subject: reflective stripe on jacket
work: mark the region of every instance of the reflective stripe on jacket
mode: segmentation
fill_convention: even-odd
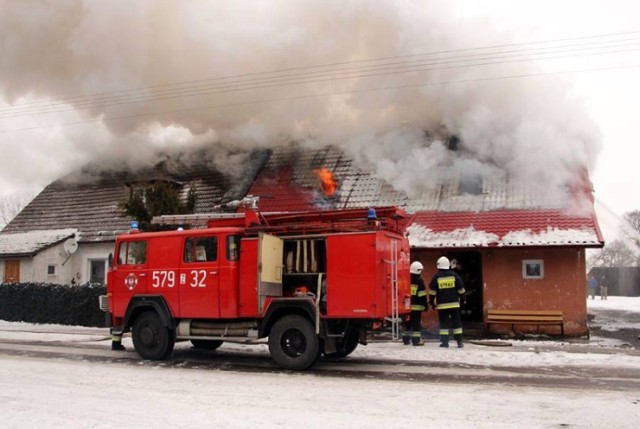
[[[426,309],[427,301],[427,293],[426,286],[421,276],[417,274],[411,274],[411,311],[423,311]]]

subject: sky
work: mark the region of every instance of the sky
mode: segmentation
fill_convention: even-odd
[[[4,352],[0,354],[0,392],[4,392],[0,406],[4,427],[17,428],[43,427],[88,428],[134,427],[138,428],[173,427],[197,427],[263,428],[299,427],[302,420],[307,428],[339,427],[343,428],[400,427],[501,428],[600,427],[635,428],[640,417],[639,393],[626,390],[520,386],[510,384],[476,384],[469,382],[396,381],[389,377],[382,380],[372,376],[358,378],[285,372],[217,371],[207,368],[134,364],[110,351],[110,340],[104,329],[51,325],[39,325],[0,321],[0,345],[11,348],[11,340],[30,340],[31,351],[48,343],[77,342],[86,353],[103,351],[104,356],[114,354],[114,362],[93,362],[89,359],[43,358]],[[396,342],[381,342],[358,347],[354,352],[353,371],[367,371],[366,359],[389,360],[389,372],[401,361],[423,362],[426,371],[438,368],[453,377],[460,377],[455,368],[464,368],[464,374],[516,373],[520,376],[537,372],[543,378],[554,367],[588,367],[595,371],[640,370],[640,355],[625,352],[621,343],[592,336],[581,352],[579,344],[571,344],[572,352],[563,350],[564,341],[511,341],[512,347],[490,347],[468,343],[463,349],[440,349],[434,341],[423,347],[408,347]],[[587,300],[590,313],[603,309],[613,309],[640,314],[640,297],[611,297],[607,300]],[[624,328],[640,329],[622,320],[611,319],[601,326],[605,330]],[[255,353],[267,353],[267,347],[224,344],[219,350],[256,349]],[[126,336],[123,343],[131,350],[131,337]],[[184,341],[175,347],[189,347]],[[622,352],[611,352],[612,346]]]
[[[533,1],[485,0],[371,2],[330,0],[209,2],[205,1],[125,1],[0,1],[0,195],[35,194],[50,182],[91,162],[103,169],[154,164],[162,155],[194,147],[216,146],[219,155],[211,164],[230,174],[241,171],[242,157],[234,156],[238,151],[296,141],[308,146],[339,145],[360,165],[409,194],[418,194],[433,184],[432,167],[445,165],[490,176],[507,174],[515,180],[536,184],[546,193],[561,188],[579,167],[588,166],[598,202],[615,217],[640,207],[637,131],[634,116],[640,102],[638,35],[640,6],[634,0],[593,1],[589,0]],[[448,137],[459,136],[464,149],[453,160],[445,149]]]

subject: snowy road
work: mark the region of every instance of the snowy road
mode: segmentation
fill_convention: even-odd
[[[589,376],[576,368],[550,376],[541,368],[521,367],[522,375],[509,367],[461,364],[436,366],[429,364],[385,362],[380,359],[356,358],[347,364],[322,362],[311,372],[297,373],[280,371],[265,357],[233,353],[227,357],[202,360],[192,352],[178,350],[175,358],[168,362],[155,363],[143,362],[132,352],[111,352],[107,347],[63,346],[47,346],[36,343],[11,352],[5,340],[0,353],[0,413],[4,428],[42,427],[89,428],[121,427],[152,428],[163,427],[290,428],[406,428],[408,424],[420,427],[476,427],[480,428],[547,427],[635,427],[640,416],[640,390],[618,380],[622,389],[615,389],[615,378],[597,375],[576,390],[576,379]],[[554,380],[549,386],[529,381],[536,377]],[[410,376],[415,372],[425,376]],[[471,346],[466,352],[474,353]]]
[[[279,370],[269,358],[265,345],[247,346],[224,344],[217,352],[199,352],[180,342],[171,360],[163,362],[142,362],[134,351],[112,352],[106,330],[100,329],[0,322],[0,421],[2,427],[127,428],[187,427],[264,428],[406,428],[408,424],[421,427],[502,428],[596,427],[635,428],[640,418],[640,351],[619,341],[595,337],[585,342],[541,341],[511,341],[502,348],[468,343],[464,349],[440,349],[431,341],[424,347],[404,346],[398,343],[382,342],[360,347],[347,360],[321,360],[311,371],[300,373]],[[601,331],[623,328],[638,330],[627,318],[621,322],[602,318]],[[636,313],[640,310],[640,297],[623,303]],[[615,306],[616,302],[590,303],[590,305]],[[132,350],[130,337],[125,337],[125,345]]]
[[[448,383],[550,387],[558,387],[567,389],[622,390],[640,392],[640,368],[610,366],[599,368],[568,361],[562,365],[548,365],[533,369],[528,365],[493,363],[485,357],[487,346],[468,344],[466,350],[428,350],[437,346],[429,342],[419,359],[395,357],[394,348],[400,355],[406,348],[398,343],[372,343],[348,358],[338,359],[320,359],[309,373],[323,377],[356,378],[415,382]],[[158,362],[144,361],[130,348],[124,352],[114,352],[108,349],[108,340],[103,331],[90,335],[80,333],[50,333],[52,340],[6,339],[7,331],[0,331],[0,355],[84,361],[99,363],[116,363],[157,368],[172,368],[260,373],[285,373],[270,360],[266,345],[251,346],[227,344],[215,352],[194,350],[188,342],[178,343],[170,360]],[[452,362],[443,357],[459,352],[464,353],[471,359],[477,354],[478,362],[463,361]],[[33,336],[31,331],[11,330],[10,336]],[[521,351],[502,350],[498,353],[526,353]],[[640,353],[634,353],[640,361]]]

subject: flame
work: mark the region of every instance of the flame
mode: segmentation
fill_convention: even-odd
[[[323,192],[326,196],[332,196],[336,192],[337,184],[334,179],[333,174],[328,168],[322,167],[323,168],[314,169],[314,172],[321,182],[321,188]]]

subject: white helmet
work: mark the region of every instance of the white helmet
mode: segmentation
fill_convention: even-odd
[[[450,269],[450,262],[448,258],[444,256],[441,256],[437,261],[437,268],[440,269]]]
[[[424,268],[422,263],[418,261],[414,261],[410,266],[410,273],[413,274],[420,274],[423,270]]]

